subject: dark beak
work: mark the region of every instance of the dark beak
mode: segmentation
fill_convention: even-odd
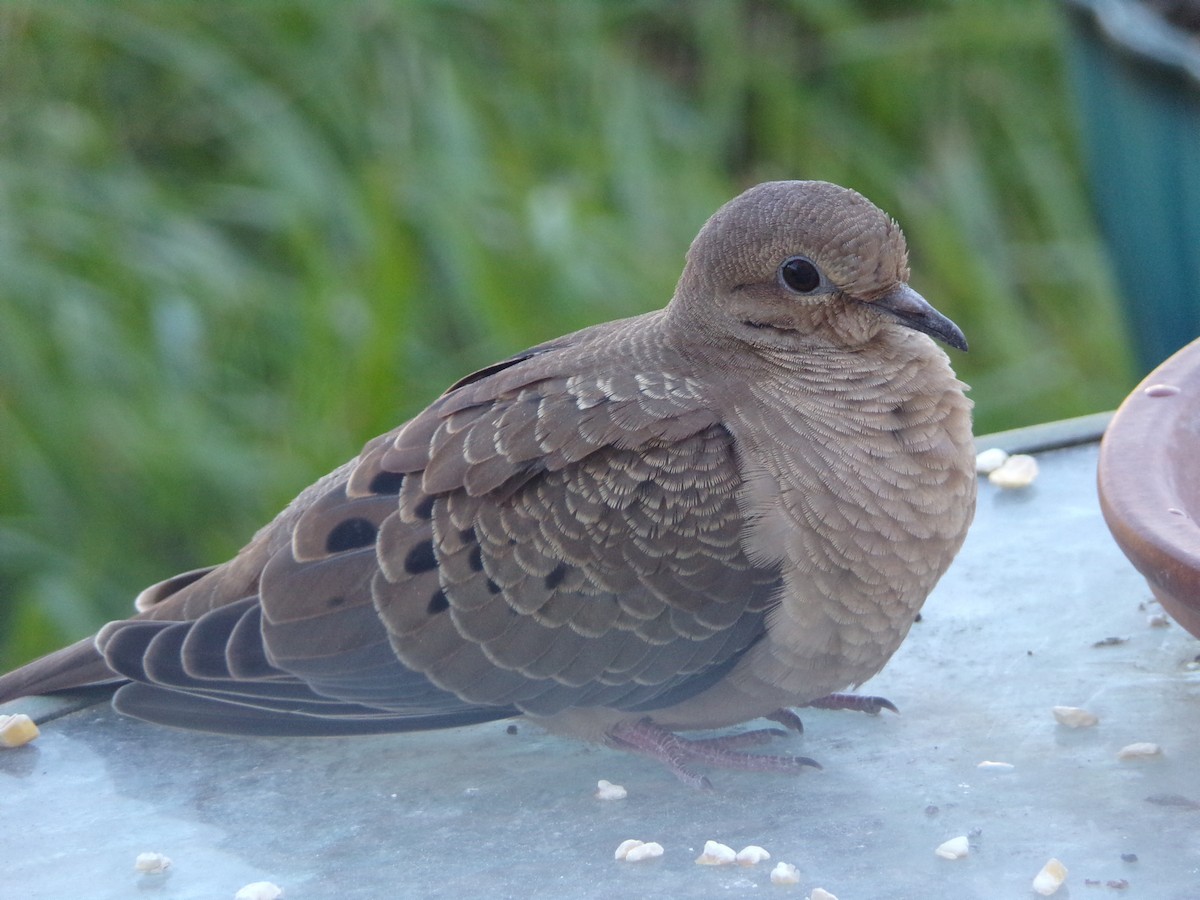
[[[918,293],[906,284],[900,284],[893,290],[873,301],[871,305],[887,312],[902,325],[931,336],[958,350],[967,351],[968,345],[965,336],[955,323],[940,313]]]

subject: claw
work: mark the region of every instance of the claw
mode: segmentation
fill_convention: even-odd
[[[834,693],[812,701],[807,706],[817,708],[835,710],[848,710],[864,712],[870,715],[877,715],[882,710],[886,709],[899,714],[898,708],[890,701],[883,697],[877,696],[870,696],[842,693]]]
[[[764,729],[721,737],[692,740],[686,739],[657,725],[649,717],[637,721],[618,723],[609,733],[609,743],[613,746],[648,755],[661,761],[684,783],[703,789],[712,788],[709,780],[693,772],[687,764],[691,762],[744,771],[771,772],[797,772],[806,767],[821,768],[818,762],[806,757],[774,756],[745,753],[733,748],[759,744],[784,733],[774,729]]]
[[[804,726],[802,720],[793,710],[785,708],[781,708],[772,713],[768,714],[765,718],[782,724],[787,728],[800,734],[804,734]]]

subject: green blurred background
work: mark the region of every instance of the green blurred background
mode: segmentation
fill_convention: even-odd
[[[62,3],[39,1],[0,6],[0,669],[127,615],[135,591],[172,573],[225,559],[300,489],[475,367],[571,329],[659,307],[668,299],[689,241],[711,211],[746,186],[770,178],[820,178],[855,187],[897,217],[909,235],[915,287],[964,328],[973,349],[953,362],[974,389],[978,433],[1112,408],[1135,383],[1108,264],[1089,209],[1064,74],[1058,11],[1044,0],[607,2],[603,0],[438,2]]]

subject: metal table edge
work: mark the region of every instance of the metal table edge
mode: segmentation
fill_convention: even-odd
[[[998,448],[1010,453],[1024,453],[1031,454],[1099,442],[1114,414],[1113,410],[1088,415],[1002,431],[976,437],[975,442],[978,450]]]

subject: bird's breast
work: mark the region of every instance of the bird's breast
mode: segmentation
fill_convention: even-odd
[[[736,417],[742,427],[735,432],[744,478],[742,505],[748,519],[742,541],[753,558],[780,563],[785,579],[762,652],[772,681],[810,682],[817,672],[836,674],[831,691],[873,675],[898,647],[923,601],[962,544],[974,510],[975,484],[969,401],[947,365],[933,368],[934,379],[915,379],[904,372],[889,380],[874,372],[860,380],[846,378],[819,391],[805,383],[782,386],[765,381],[751,386]]]

